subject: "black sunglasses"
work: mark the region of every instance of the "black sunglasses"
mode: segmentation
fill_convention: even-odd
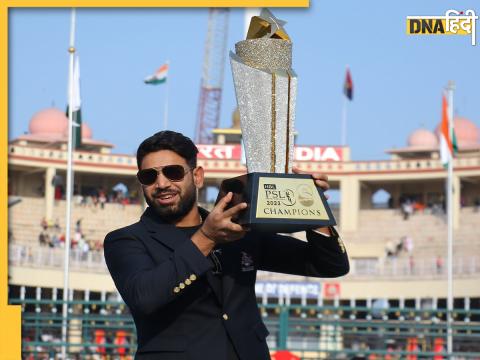
[[[137,177],[140,183],[146,186],[151,185],[156,182],[157,178],[161,172],[167,179],[173,182],[181,181],[185,177],[186,173],[192,169],[188,168],[186,169],[181,165],[168,165],[161,167],[150,168],[139,170],[137,173]]]

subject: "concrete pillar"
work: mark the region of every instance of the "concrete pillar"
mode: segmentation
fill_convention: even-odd
[[[53,167],[48,167],[45,172],[45,198],[46,204],[45,209],[45,219],[50,220],[53,218],[53,210],[54,204],[55,188],[53,184],[52,184],[54,176],[56,175],[56,169]]]
[[[360,182],[358,178],[350,175],[340,181],[340,189],[341,193],[340,206],[340,217],[339,221],[340,225],[342,231],[353,231],[357,230],[358,226],[358,216],[360,208]]]
[[[84,349],[81,345],[83,341],[82,339],[83,324],[81,318],[73,318],[68,320],[68,341],[70,346],[69,351],[73,353],[79,353]],[[79,317],[81,313],[81,305],[74,305],[74,313]],[[87,339],[83,340],[87,343]]]
[[[460,177],[457,175],[453,175],[453,200],[452,198],[453,204],[453,227],[454,229],[458,229],[460,224],[460,211],[461,205],[460,207],[461,195],[461,186]]]

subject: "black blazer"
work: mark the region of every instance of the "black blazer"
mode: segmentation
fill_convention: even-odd
[[[336,231],[332,237],[325,237],[312,231],[307,232],[307,242],[287,236],[249,232],[243,239],[219,246],[223,275],[218,279],[212,273],[212,262],[202,254],[185,233],[170,224],[164,222],[148,207],[138,223],[110,232],[106,237],[104,245],[106,263],[117,288],[132,314],[136,325],[138,345],[136,359],[195,359],[224,360],[229,336],[241,360],[270,359],[266,338],[268,331],[263,323],[258,310],[255,289],[256,271],[262,270],[314,277],[337,277],[349,272],[349,263],[345,249]],[[200,209],[203,219],[209,214],[205,210]]]

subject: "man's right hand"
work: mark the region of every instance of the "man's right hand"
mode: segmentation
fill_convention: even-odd
[[[233,194],[229,191],[218,203],[204,221],[200,229],[196,232],[192,238],[192,240],[205,256],[213,249],[216,244],[234,241],[243,238],[246,232],[246,229],[240,225],[231,221],[235,216],[247,207],[247,203],[243,202],[236,205],[226,210],[227,205],[232,199]]]

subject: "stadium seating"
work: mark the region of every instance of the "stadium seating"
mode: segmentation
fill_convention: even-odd
[[[413,242],[413,249],[410,253],[404,248],[397,253],[395,258],[406,262],[411,255],[418,264],[422,259],[430,261],[434,269],[435,259],[440,257],[445,261],[447,252],[446,221],[444,214],[434,214],[427,212],[413,214],[408,220],[404,220],[399,210],[389,209],[364,209],[359,211],[359,229],[354,232],[340,232],[349,253],[351,260],[356,261],[368,260],[381,261],[386,258],[386,249],[389,244],[398,244],[404,237],[410,237]],[[116,203],[106,203],[104,210],[97,206],[72,205],[72,237],[74,232],[76,220],[81,219],[81,228],[86,240],[101,243],[108,232],[114,229],[133,223],[139,219],[143,208],[139,205],[123,205]],[[9,209],[9,229],[12,235],[11,242],[32,247],[38,246],[42,220],[45,213],[45,200],[41,198],[35,198],[23,197],[21,202]],[[456,259],[467,258],[480,254],[480,244],[478,232],[476,226],[480,219],[480,213],[470,206],[461,209],[460,227],[454,233],[454,253]],[[65,201],[56,201],[53,211],[53,223],[58,222],[59,227],[58,234],[64,234],[65,230]],[[304,238],[304,233],[298,233],[297,237]],[[474,264],[477,268],[480,264]]]

